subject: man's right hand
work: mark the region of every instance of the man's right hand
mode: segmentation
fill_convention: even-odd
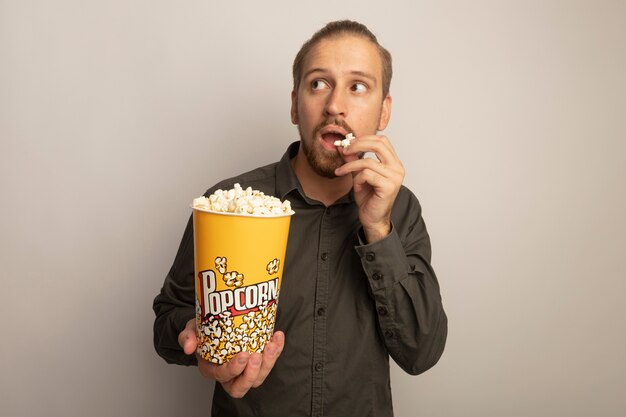
[[[202,358],[196,352],[198,341],[196,333],[196,324],[194,318],[187,322],[185,329],[178,335],[178,342],[187,355],[196,354],[198,361],[198,368],[203,376],[215,380],[220,383],[228,394],[235,398],[242,398],[251,388],[255,388],[261,385],[272,369],[284,346],[284,333],[280,331],[274,333],[271,340],[266,344],[263,353],[255,353],[241,352],[236,355],[228,362],[222,365],[216,365]]]

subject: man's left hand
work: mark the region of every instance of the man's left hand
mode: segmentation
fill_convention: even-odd
[[[337,176],[342,176],[351,173],[353,177],[353,186],[356,203],[358,207],[360,220],[368,243],[373,243],[387,236],[391,230],[391,210],[404,178],[404,168],[399,158],[387,137],[375,135],[357,137],[348,148],[338,148],[346,163],[334,171]],[[364,152],[372,152],[377,156],[378,160],[370,158],[359,158]]]

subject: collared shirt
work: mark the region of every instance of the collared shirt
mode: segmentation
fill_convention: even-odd
[[[396,199],[392,213],[392,231],[387,237],[373,244],[366,244],[352,192],[328,207],[306,196],[290,164],[298,149],[297,142],[291,145],[280,161],[221,182],[207,191],[206,196],[218,188],[229,189],[236,183],[290,201],[295,214],[292,218],[284,267],[275,329],[285,332],[285,348],[262,386],[251,390],[241,399],[232,399],[217,382],[212,405],[212,416],[310,416],[314,417],[393,416],[390,386],[389,355],[409,374],[418,374],[432,367],[442,355],[447,335],[447,319],[442,306],[438,282],[430,264],[430,242],[416,197],[403,186]],[[155,311],[154,338],[156,351],[168,362],[189,365],[197,364],[195,355],[184,355],[176,338],[187,322],[195,316],[193,244],[193,229],[189,221],[174,263],[153,306]]]

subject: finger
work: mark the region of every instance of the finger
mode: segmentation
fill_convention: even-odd
[[[253,385],[256,388],[262,384],[273,368],[284,347],[284,333],[279,331],[279,332],[274,333],[270,342],[265,347],[263,354],[263,359],[259,373]]]
[[[225,364],[221,365],[215,365],[208,363],[208,365],[213,365],[212,367],[208,367],[210,374],[209,376],[221,383],[230,381],[240,376],[245,370],[250,358],[250,354],[246,352],[241,352],[231,358],[232,359]]]
[[[367,158],[364,158],[344,164],[335,170],[335,175],[340,176],[347,175],[349,172],[355,175],[359,172],[367,169],[373,171],[382,176],[391,180],[395,183],[402,183],[404,176],[404,168],[400,161],[396,160],[393,164],[385,164],[375,159]]]
[[[197,339],[195,333],[191,334],[191,336],[190,334],[184,342],[183,349],[185,354],[190,355],[194,353],[196,351],[197,347]]]
[[[251,353],[247,365],[242,373],[228,384],[228,390],[230,395],[235,398],[242,398],[252,387],[259,373],[262,361],[262,354],[258,353]]]
[[[353,185],[355,192],[360,192],[366,184],[372,187],[374,192],[381,198],[385,195],[390,195],[392,194],[391,190],[393,190],[392,183],[387,179],[383,176],[371,170],[363,170],[354,176]],[[389,188],[389,194],[383,191]]]
[[[386,168],[384,164],[373,159],[368,158],[364,158],[349,162],[346,163],[335,170],[335,174],[338,176],[342,176],[351,173],[356,173],[363,170],[368,169],[376,172],[380,175],[385,176],[392,174],[392,170]]]
[[[384,136],[369,135],[357,138],[350,146],[345,149],[345,153],[346,157],[363,154],[367,152],[371,152],[377,155],[381,162],[389,164],[394,163],[394,161],[400,161],[393,147],[388,139]]]
[[[206,360],[198,353],[196,353],[196,356],[198,364],[198,369],[202,376],[215,380],[215,371],[218,365],[212,363]]]
[[[348,148],[340,147],[338,147],[338,150],[344,161],[345,162],[349,162],[354,161],[359,159],[361,155],[360,153],[349,153],[348,150],[349,146]]]
[[[197,347],[197,338],[195,324],[195,319],[190,319],[187,323],[184,329],[179,333],[178,338],[178,342],[185,354],[190,355],[194,353]]]

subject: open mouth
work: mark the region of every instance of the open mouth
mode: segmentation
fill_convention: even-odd
[[[346,133],[342,128],[333,125],[329,125],[320,130],[320,136],[322,144],[326,149],[331,150],[336,150],[335,142],[339,140],[344,140]]]
[[[326,142],[328,142],[334,144],[334,142],[338,140],[340,141],[344,139],[344,136],[340,134],[336,133],[324,133],[326,134],[322,134],[322,140]]]

